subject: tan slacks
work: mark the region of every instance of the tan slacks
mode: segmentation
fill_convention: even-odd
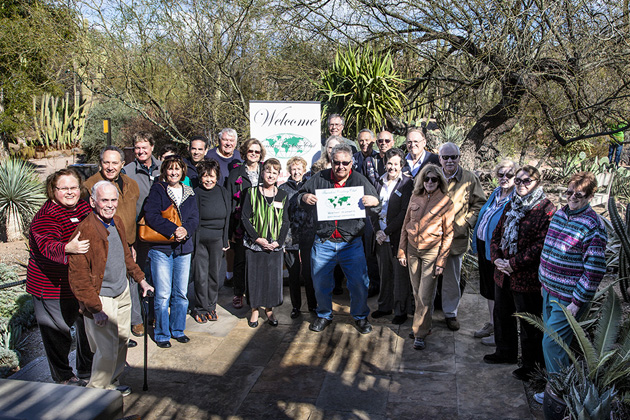
[[[103,389],[114,389],[118,384],[118,379],[124,368],[127,352],[127,344],[130,334],[131,302],[129,286],[127,286],[124,292],[116,297],[108,297],[100,296],[103,310],[109,317],[106,325],[102,327],[96,325],[94,319],[85,317],[86,332],[91,350],[95,353],[92,365],[91,377],[87,387]]]
[[[437,247],[432,249],[422,250],[409,246],[407,250],[407,258],[410,277],[415,303],[415,309],[412,327],[415,337],[421,338],[425,338],[431,330],[432,324],[433,304],[435,296],[437,284],[437,279],[434,274],[435,264],[439,250]]]

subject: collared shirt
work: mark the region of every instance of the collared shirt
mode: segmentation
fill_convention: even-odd
[[[114,219],[112,218],[108,223],[106,222],[94,211],[98,219],[99,219],[106,229],[110,227],[115,227]]]
[[[388,208],[388,203],[390,198],[398,183],[402,178],[402,173],[399,173],[398,177],[388,183],[388,173],[384,173],[380,178],[382,182],[382,187],[380,191],[380,199],[382,204],[382,208],[379,214],[379,224],[380,230],[385,230],[387,226],[386,220]],[[389,236],[387,236],[384,242],[390,242]]]
[[[461,174],[459,177],[457,176],[460,171],[461,168],[458,166],[457,170],[454,174],[450,176],[446,175],[443,168],[442,167],[442,172],[447,181],[448,182],[449,182],[454,179],[458,181],[461,179]]]
[[[343,188],[345,185],[346,181],[344,179],[343,183],[340,183],[336,178],[334,171],[331,170],[331,176],[333,183],[333,187],[336,188]],[[335,220],[335,229],[332,235],[331,234],[331,238],[339,240],[339,239],[343,239],[343,237],[339,232],[337,229],[338,220]],[[349,175],[353,172],[350,168]]]
[[[483,214],[478,226],[477,231],[477,238],[484,242],[485,238],[485,232],[488,226],[489,221],[496,212],[501,210],[506,202],[510,200],[515,191],[513,188],[512,192],[502,199],[501,198],[501,192],[496,193],[494,202],[489,205]]]
[[[422,153],[418,159],[414,162],[411,156],[411,154],[407,154],[405,158],[406,161],[411,171],[411,175],[415,178],[415,177],[419,171],[425,158],[426,152],[427,151],[423,150]]]

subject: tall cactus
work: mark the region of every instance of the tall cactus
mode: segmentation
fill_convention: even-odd
[[[77,95],[74,96],[74,105],[71,113],[69,109],[70,102],[69,93],[66,93],[65,98],[59,103],[60,98],[53,97],[49,94],[43,94],[41,98],[40,111],[37,115],[37,107],[36,98],[33,96],[34,124],[38,137],[39,143],[47,148],[53,147],[62,148],[67,148],[80,143],[83,138],[86,118],[86,103],[81,103]],[[59,105],[60,105],[63,111],[59,111]]]
[[[608,206],[612,225],[616,233],[620,239],[621,245],[619,257],[619,269],[620,289],[623,297],[626,302],[630,302],[630,298],[628,290],[630,283],[630,204],[626,209],[625,225],[623,222],[617,209],[614,197],[612,195],[609,199]]]

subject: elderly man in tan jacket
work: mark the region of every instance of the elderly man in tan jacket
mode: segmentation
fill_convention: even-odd
[[[131,304],[127,274],[130,274],[143,290],[144,294],[153,289],[146,281],[144,273],[133,260],[130,249],[127,243],[124,224],[121,218],[115,215],[120,193],[110,181],[99,181],[93,186],[90,203],[94,210],[78,225],[73,237],[78,236],[80,240],[89,240],[90,247],[86,254],[69,255],[69,282],[73,293],[79,302],[80,309],[85,317],[85,327],[90,347],[94,354],[91,376],[88,387],[107,389],[118,389],[124,396],[131,392],[130,388],[119,386],[118,379],[124,368],[130,331],[130,312]]]
[[[448,194],[454,205],[454,219],[453,238],[450,250],[443,273],[442,294],[442,307],[448,328],[456,332],[460,327],[456,317],[461,294],[460,283],[463,255],[467,251],[470,240],[470,233],[474,228],[480,209],[486,201],[486,197],[479,180],[476,175],[460,166],[460,148],[453,143],[447,142],[440,147],[439,156],[443,172],[448,184]]]

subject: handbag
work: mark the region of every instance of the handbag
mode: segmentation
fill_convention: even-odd
[[[167,238],[153,229],[146,223],[144,215],[137,224],[139,225],[138,234],[141,241],[162,244],[177,242],[173,234],[172,238]],[[174,204],[171,204],[168,208],[161,212],[162,217],[172,222],[178,226],[183,226],[178,212]]]

